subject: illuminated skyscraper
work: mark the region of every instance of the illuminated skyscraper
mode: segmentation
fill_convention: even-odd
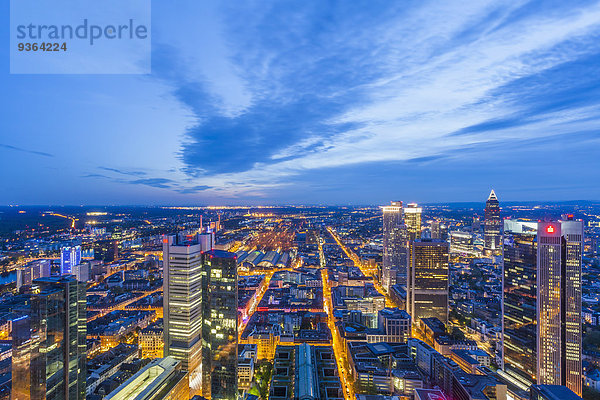
[[[200,368],[202,347],[202,252],[210,250],[213,244],[213,236],[209,234],[195,234],[187,236],[180,234],[176,236],[165,236],[163,240],[163,266],[164,292],[163,301],[164,345],[164,356],[170,356],[181,361],[183,369],[189,372],[190,389],[200,391],[202,386],[201,372]]]
[[[485,212],[484,231],[485,248],[496,254],[500,254],[502,246],[502,234],[501,236],[502,221],[500,215],[500,207],[499,202],[494,190],[492,190],[486,202]]]
[[[77,281],[74,277],[60,277],[37,278],[32,285],[37,287],[31,297],[31,314],[21,318],[13,326],[13,350],[12,371],[13,381],[11,397],[14,400],[49,400],[53,399],[82,400],[86,399],[86,352],[87,348],[86,343],[86,285]]]
[[[583,248],[583,221],[568,220],[557,223],[539,223],[538,233],[537,314],[538,319],[537,364],[539,376],[537,383],[547,385],[565,385],[578,395],[582,395],[582,369],[581,352],[582,348],[581,307],[581,268]]]
[[[81,264],[81,246],[73,246],[69,247],[65,247],[61,249],[61,274],[71,274],[74,266]]]
[[[408,238],[409,241],[413,241],[421,238],[421,224],[422,208],[414,203],[409,203],[404,210],[404,220],[407,228]]]
[[[519,227],[513,222],[505,226],[514,230],[507,235],[504,248],[504,289],[503,304],[504,370],[527,384],[564,385],[580,396],[582,392],[581,331],[581,268],[583,244],[583,222],[570,218],[557,222],[540,222],[534,231],[530,224]]]
[[[448,320],[448,286],[449,264],[449,252],[448,243],[443,241],[422,239],[410,243],[410,253],[407,280],[407,310],[414,322],[420,318],[435,317],[446,324]]]
[[[238,307],[237,290],[237,265],[235,253],[214,249],[203,253],[202,291],[203,295],[202,362],[202,396],[212,399],[236,400],[238,395],[237,356],[238,343],[237,320]]]
[[[503,295],[502,309],[503,313],[503,357],[504,371],[528,386],[536,381],[537,370],[536,359],[537,314],[536,289],[536,263],[537,255],[536,236],[537,228],[532,230],[530,226],[519,224],[512,220],[505,220],[504,260]]]
[[[406,227],[403,221],[403,209],[401,201],[392,201],[391,205],[381,207],[383,212],[383,251],[382,284],[386,290],[390,291],[390,287],[397,283],[404,285],[406,284],[407,252],[407,246]],[[400,276],[400,281],[397,280]]]

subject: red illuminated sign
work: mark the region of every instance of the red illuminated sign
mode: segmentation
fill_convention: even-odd
[[[550,225],[546,228],[547,233],[554,233],[554,227]]]

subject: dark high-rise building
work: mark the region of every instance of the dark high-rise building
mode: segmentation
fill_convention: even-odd
[[[525,384],[564,385],[580,396],[582,391],[581,336],[581,270],[583,243],[583,222],[570,219],[556,222],[523,222],[507,221],[506,226],[507,235],[504,246],[503,331],[504,352],[503,357],[504,371],[518,379]]]
[[[527,386],[535,382],[537,369],[536,362],[537,311],[536,292],[536,267],[537,252],[535,231],[519,227],[518,231],[510,231],[508,224],[505,229],[507,232],[504,247],[503,300],[503,357],[504,371],[522,382]],[[506,220],[512,225],[512,220]]]
[[[391,287],[397,283],[404,285],[406,284],[407,252],[407,231],[403,219],[403,209],[401,201],[393,201],[390,206],[382,206],[383,218],[383,251],[382,284],[385,289],[389,291]]]
[[[118,259],[119,247],[119,240],[103,240],[95,243],[94,246],[94,258],[97,260],[101,260],[107,262],[114,261]]]
[[[237,262],[235,253],[213,249],[202,254],[202,299],[203,315],[202,338],[202,395],[213,400],[219,399],[236,400],[238,395],[237,358],[238,340],[237,323],[238,319],[237,274]]]
[[[478,215],[474,215],[472,223],[472,232],[475,233],[479,232],[481,228],[481,221],[479,216]]]
[[[12,361],[11,370],[13,374],[12,379],[11,399],[15,400],[26,400],[33,399],[31,390],[32,386],[30,367],[31,359],[31,349],[32,345],[31,328],[31,321],[29,315],[24,315],[12,321]]]
[[[86,333],[86,284],[78,282],[73,276],[39,278],[32,283],[38,288],[31,296],[31,314],[18,321],[13,330],[13,349],[12,372],[14,378],[11,396],[13,400],[25,399],[30,400],[48,400],[52,399],[83,400],[86,394]]]
[[[502,221],[500,215],[500,207],[498,199],[494,191],[492,190],[486,202],[484,228],[484,236],[485,248],[496,254],[500,254],[502,247],[502,235],[501,231],[502,227]]]
[[[417,321],[421,318],[434,317],[447,324],[448,319],[448,286],[449,264],[449,252],[448,243],[443,241],[422,239],[410,243],[409,267],[407,277],[407,310],[411,316],[413,321]]]

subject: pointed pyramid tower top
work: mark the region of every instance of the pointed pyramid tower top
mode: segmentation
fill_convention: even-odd
[[[488,200],[498,200],[498,199],[493,189],[492,189],[490,194],[488,198]]]

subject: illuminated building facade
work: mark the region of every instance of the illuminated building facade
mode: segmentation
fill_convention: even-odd
[[[408,241],[414,241],[421,238],[421,230],[422,208],[414,203],[409,203],[404,210],[404,219],[407,229]]]
[[[502,221],[500,215],[500,208],[499,201],[494,191],[492,190],[486,202],[484,228],[484,234],[485,248],[496,254],[500,254],[502,247],[502,233],[501,235]]]
[[[509,226],[505,223],[504,258],[503,287],[503,300],[502,304],[503,316],[503,357],[504,371],[528,386],[536,380],[536,337],[537,333],[536,270],[537,249],[536,240],[536,231],[517,229],[517,226],[512,227],[515,231],[509,230]]]
[[[237,275],[237,262],[235,253],[213,249],[203,253],[202,289],[203,297],[202,358],[202,396],[215,400],[219,399],[236,400],[238,395],[237,357],[238,343],[237,324],[238,320]]]
[[[189,372],[190,388],[200,391],[202,386],[201,372],[200,368],[202,348],[202,252],[212,249],[212,239],[203,234],[185,235],[180,234],[175,236],[164,236],[163,241],[163,258],[164,294],[163,298],[164,354],[180,361],[183,369]]]
[[[257,346],[257,359],[266,359],[271,360],[274,356],[276,348],[280,344],[281,330],[280,325],[272,325],[264,327],[263,329],[258,329],[255,327],[253,331],[248,335],[247,340],[248,344],[253,344]]]
[[[164,343],[163,330],[159,327],[148,327],[142,330],[141,330],[138,337],[138,341],[141,352],[141,358],[149,358],[153,359],[158,358],[163,358],[164,354]]]
[[[44,259],[33,261],[21,268],[17,269],[16,286],[18,290],[22,286],[31,285],[32,281],[43,277],[47,277],[51,276],[51,265],[50,260]]]
[[[31,400],[72,399],[83,400],[86,396],[87,347],[86,342],[86,285],[77,281],[73,276],[41,278],[32,282],[35,288],[31,298],[31,314],[18,321],[13,328],[13,348],[12,373],[13,377],[12,400],[26,399]]]
[[[422,239],[410,243],[410,253],[407,284],[407,310],[413,321],[417,321],[421,318],[434,317],[447,324],[448,319],[448,287],[449,265],[449,249],[446,241]]]
[[[81,263],[81,246],[72,246],[70,247],[65,247],[61,249],[61,274],[72,274],[73,268]]]
[[[389,291],[391,287],[397,283],[405,285],[407,262],[407,234],[403,219],[403,207],[401,201],[393,201],[390,206],[382,206],[383,218],[383,251],[382,284],[385,289]],[[401,279],[398,283],[398,277]]]
[[[582,392],[582,374],[581,281],[581,272],[583,241],[583,222],[575,220],[571,216],[557,222],[538,222],[537,232],[511,233],[505,242],[504,289],[503,303],[504,371],[523,378],[524,383],[547,385],[564,385],[580,396]]]
[[[538,253],[537,293],[538,307],[537,311],[538,321],[537,361],[538,375],[538,384],[547,385],[565,385],[578,395],[582,395],[582,362],[581,357],[582,343],[581,312],[581,268],[583,248],[583,221],[568,220],[557,223],[540,222],[538,230]]]
[[[452,231],[450,234],[450,251],[452,254],[469,255],[473,254],[474,250],[474,243],[472,234],[468,232],[456,231]]]

